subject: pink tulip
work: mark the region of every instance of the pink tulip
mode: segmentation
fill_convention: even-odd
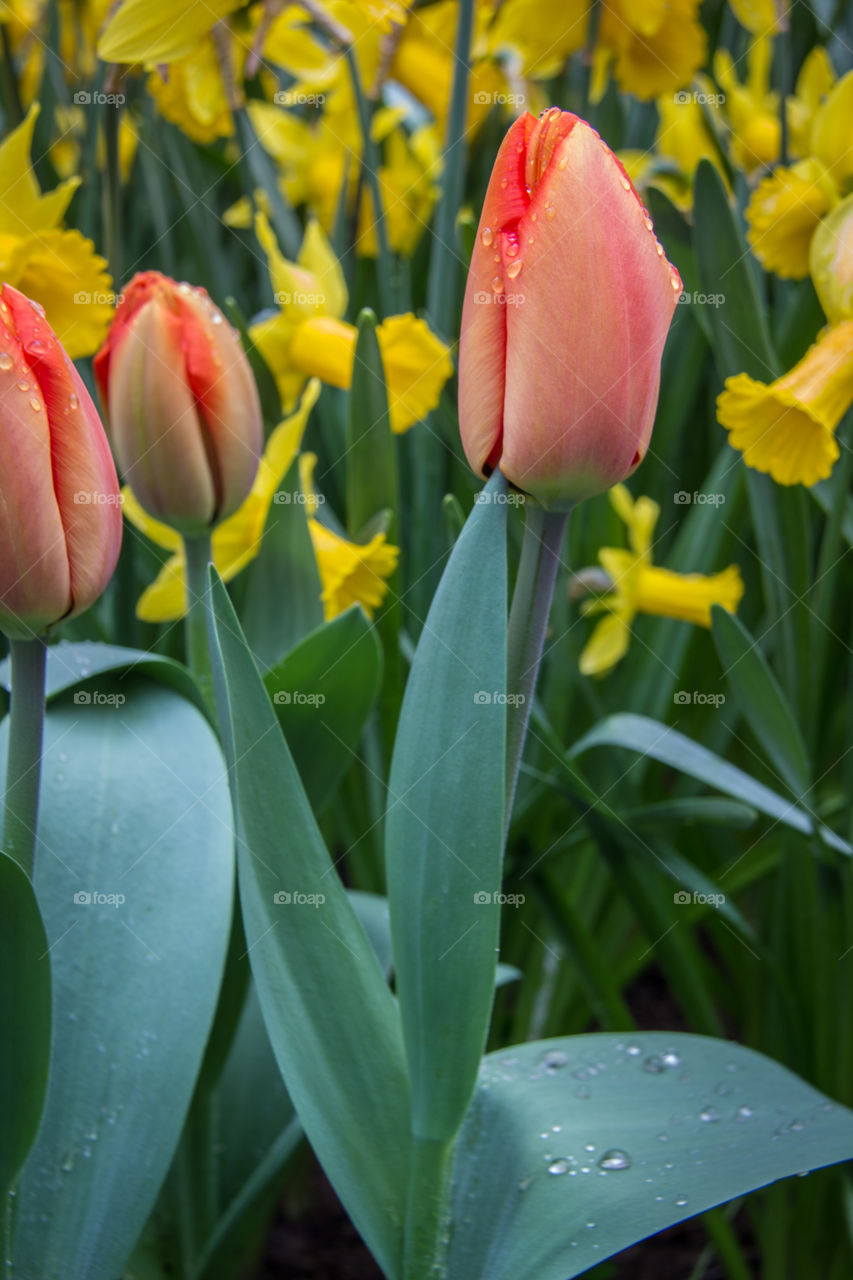
[[[253,376],[238,336],[202,288],[177,283],[159,272],[151,271],[137,274],[127,287],[105,341],[94,362],[95,377],[107,415],[111,441],[120,469],[139,501],[150,514],[188,535],[203,533],[233,513],[248,495],[256,474],[263,445],[261,408]]]
[[[528,112],[513,123],[499,150],[485,199],[470,268],[463,310],[459,362],[459,410],[462,441],[470,465],[483,476],[499,466],[511,483],[549,508],[562,508],[607,489],[633,472],[647,452],[657,403],[662,352],[682,283],[654,235],[652,224],[620,162],[589,124],[570,113],[552,107],[537,120]]]
[[[0,290],[0,629],[13,639],[29,639],[56,622],[85,610],[100,596],[112,576],[120,551],[122,522],[118,480],[100,417],[79,375],[38,306],[7,283]]]

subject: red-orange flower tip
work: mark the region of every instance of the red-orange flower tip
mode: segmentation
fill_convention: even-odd
[[[119,487],[115,469],[99,415],[78,373],[38,305],[6,283],[0,289],[0,629],[12,638],[25,639],[38,634],[54,623],[87,609],[101,594],[112,576],[120,549],[122,528]]]
[[[459,365],[459,413],[463,447],[473,470],[485,476],[498,464],[511,483],[548,507],[563,507],[607,489],[633,472],[647,451],[657,403],[663,347],[682,284],[654,234],[652,222],[618,159],[585,120],[553,107],[537,119],[527,113],[515,121],[499,149],[484,203],[468,277],[462,320]]]
[[[202,288],[175,282],[157,271],[138,273],[126,288],[106,340],[94,360],[95,377],[106,410],[110,434],[119,467],[145,510],[187,535],[205,532],[234,512],[248,495],[255,477],[263,445],[262,417],[256,385],[238,336]]]

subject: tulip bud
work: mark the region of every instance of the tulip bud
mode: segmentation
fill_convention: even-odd
[[[648,448],[658,396],[662,350],[682,284],[653,233],[652,223],[619,161],[586,121],[553,107],[537,120],[528,112],[515,121],[499,150],[485,199],[468,277],[462,320],[459,365],[459,414],[463,447],[474,470],[486,476],[498,465],[510,482],[548,507],[563,508],[610,487],[634,471]]]
[[[100,418],[80,376],[37,305],[7,283],[0,290],[0,629],[13,639],[30,639],[57,621],[86,610],[104,590],[114,571],[121,544],[122,522],[118,479]]]
[[[136,275],[125,290],[106,340],[94,360],[95,376],[107,414],[110,437],[120,469],[143,508],[187,536],[204,533],[234,512],[248,495],[256,473],[263,443],[261,410],[256,385],[238,337],[204,289],[177,283],[154,270]]]

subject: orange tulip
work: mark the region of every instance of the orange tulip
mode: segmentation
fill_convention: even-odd
[[[620,162],[587,122],[552,107],[537,120],[528,112],[515,121],[499,150],[485,199],[468,278],[462,320],[459,365],[459,408],[462,443],[473,470],[486,476],[498,465],[511,483],[549,508],[563,508],[610,487],[634,471],[648,449],[658,396],[662,351],[682,283],[654,235],[652,224]]]
[[[75,367],[46,320],[42,308],[6,283],[0,290],[0,629],[13,639],[29,639],[56,622],[87,609],[104,590],[113,573],[120,550],[122,527],[119,487],[116,472],[100,417]]]
[[[263,444],[262,416],[256,385],[238,336],[203,289],[176,282],[153,270],[136,275],[127,287],[104,344],[94,359],[94,372],[108,420],[108,428],[119,467],[140,503],[152,515],[187,535],[204,533],[234,512],[247,497],[255,477]]]

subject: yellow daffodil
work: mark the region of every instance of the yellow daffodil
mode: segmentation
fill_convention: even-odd
[[[797,163],[791,167],[779,166],[760,183],[750,200],[746,213],[748,228],[747,238],[756,256],[765,268],[784,278],[803,278],[808,274],[809,248],[813,234],[821,220],[838,200],[838,192],[827,170],[820,161],[812,157]]]
[[[0,189],[4,194],[0,207],[0,277],[42,305],[52,327],[72,358],[91,354],[100,345],[113,313],[112,284],[104,259],[97,255],[93,244],[78,231],[62,229],[60,225],[80,178],[70,177],[49,193],[42,193],[29,160],[33,131],[39,108],[34,104],[21,124],[0,143]]]
[[[275,377],[283,403],[291,404],[306,378],[316,376],[331,385],[344,388],[350,387],[355,353],[356,329],[341,318],[346,312],[347,292],[341,268],[320,226],[315,221],[309,225],[296,263],[287,261],[280,252],[267,218],[260,211],[256,216],[256,232],[267,257],[273,289],[280,310],[250,327],[250,334]],[[448,348],[435,336],[424,321],[410,314],[390,317],[378,327],[377,334],[386,376],[392,430],[402,432],[424,417],[437,404],[442,388],[454,369]]]
[[[519,59],[519,72],[523,77],[549,78],[560,73],[570,55],[583,47],[588,34],[590,7],[586,0],[561,0],[559,22],[555,24],[554,9],[540,0],[502,0],[488,29],[487,41],[489,50],[498,57],[511,53]]]
[[[765,36],[756,39],[750,47],[747,57],[747,76],[745,81],[739,81],[732,58],[726,49],[718,49],[714,58],[715,77],[725,94],[725,109],[731,131],[730,146],[732,160],[748,174],[760,166],[770,166],[778,159],[781,134],[778,94],[770,89],[770,74],[772,59],[772,41]]]
[[[307,420],[320,392],[319,381],[310,382],[295,413],[278,425],[267,442],[252,491],[241,507],[214,530],[212,537],[212,558],[224,581],[230,581],[258,555],[271,503],[277,490],[297,456]],[[332,618],[356,602],[370,615],[381,604],[397,560],[397,548],[388,545],[382,533],[363,546],[351,544],[323,526],[316,517],[317,504],[306,487],[308,523],[320,575],[325,617]],[[182,538],[174,529],[148,516],[129,489],[124,488],[124,517],[158,546],[172,553],[153,582],[138,601],[137,614],[142,621],[165,622],[180,619],[186,612],[186,568]],[[300,460],[300,473],[310,483],[310,476]]]
[[[608,591],[602,598],[585,602],[581,611],[588,615],[605,611],[607,615],[596,626],[580,657],[580,671],[587,675],[602,675],[618,663],[627,651],[634,617],[639,613],[682,620],[699,626],[710,627],[712,604],[718,604],[735,613],[744,591],[739,569],[734,565],[714,575],[681,574],[655,566],[651,555],[652,535],[661,510],[658,504],[646,497],[633,499],[625,485],[617,485],[609,493],[611,504],[627,528],[630,549],[605,547],[599,551],[599,560],[608,580]]]
[[[740,24],[753,35],[765,35],[771,33],[780,23],[787,10],[784,0],[730,0],[730,6]]]
[[[238,8],[242,0],[185,0],[177,6],[170,0],[122,0],[109,19],[98,44],[97,53],[104,62],[157,64],[170,62],[188,56],[219,20]]]
[[[676,90],[690,82],[694,74],[705,61],[707,43],[705,33],[698,20],[699,0],[613,0],[602,7],[593,66],[593,98],[598,101],[603,95],[611,71],[622,90],[645,101]]]
[[[724,390],[717,399],[717,418],[729,432],[729,443],[743,453],[744,461],[753,468],[771,475],[776,482],[783,485],[802,484],[808,487],[829,476],[840,451],[834,433],[842,416],[853,402],[853,319],[825,329],[794,368],[769,385],[741,373],[727,379]]]
[[[147,87],[161,114],[194,141],[204,145],[223,137],[230,137],[234,132],[233,118],[215,43],[211,36],[206,36],[185,56],[155,68],[149,76]],[[244,47],[235,40],[233,47],[235,57],[241,61]]]
[[[809,268],[813,283],[826,316],[831,323],[853,319],[853,193],[839,203],[817,229],[811,241],[809,260]]]

